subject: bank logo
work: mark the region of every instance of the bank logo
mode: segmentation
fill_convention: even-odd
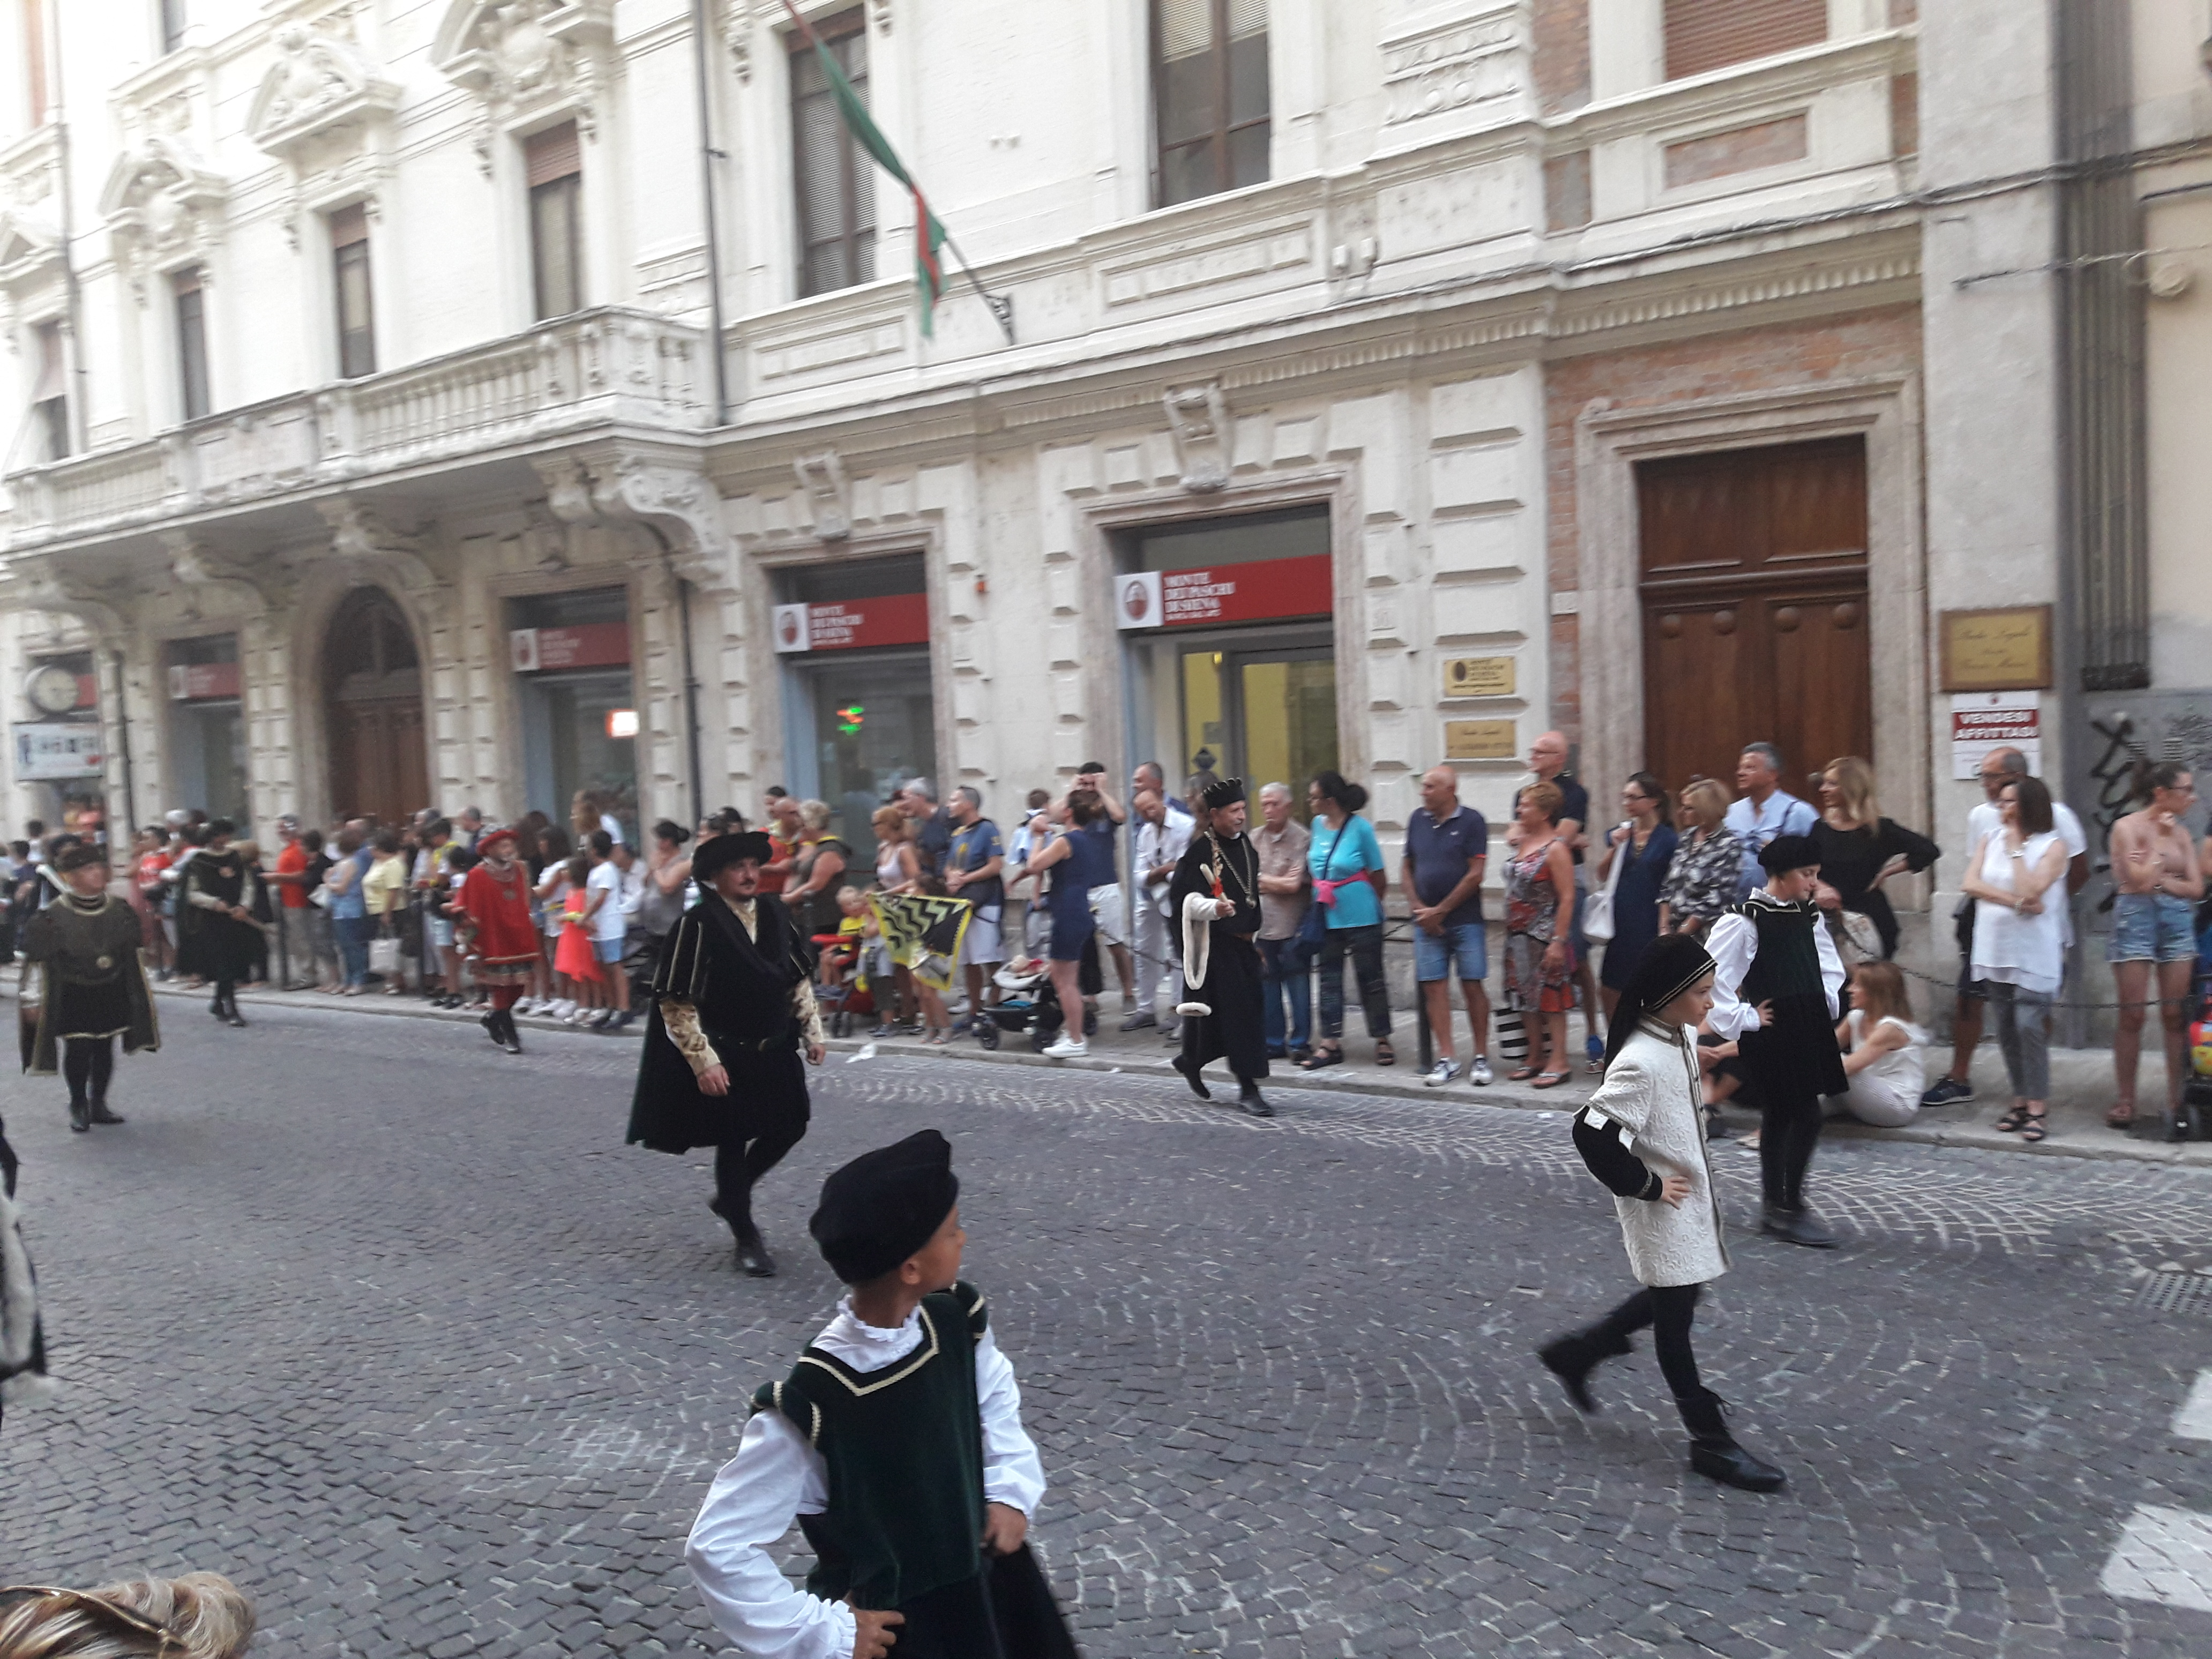
[[[779,653],[802,653],[811,649],[809,607],[805,603],[776,605],[773,623],[775,649]]]
[[[1123,629],[1153,628],[1162,625],[1161,572],[1139,572],[1125,574],[1117,579],[1116,619],[1118,627]]]

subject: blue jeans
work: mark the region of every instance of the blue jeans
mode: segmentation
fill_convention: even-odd
[[[1261,938],[1255,940],[1261,963],[1266,1052],[1273,1058],[1285,1057],[1290,1049],[1310,1046],[1310,969],[1303,966],[1292,970],[1290,965],[1296,957],[1296,939],[1272,939]],[[1289,1037],[1286,1048],[1285,1000],[1289,1005]]]
[[[376,923],[367,916],[332,918],[332,926],[337,936],[345,984],[356,987],[367,985],[368,973],[368,947]]]

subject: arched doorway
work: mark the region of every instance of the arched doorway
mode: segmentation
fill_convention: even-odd
[[[429,802],[422,675],[411,631],[395,601],[380,587],[363,586],[349,592],[331,620],[325,653],[325,698],[330,746],[331,803],[339,817],[372,816],[381,823],[400,823]]]

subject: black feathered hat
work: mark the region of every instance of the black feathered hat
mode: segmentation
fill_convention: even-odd
[[[1244,781],[1241,778],[1219,779],[1206,787],[1201,795],[1201,803],[1206,811],[1215,811],[1245,801],[1247,798]]]
[[[1820,844],[1810,836],[1784,834],[1777,836],[1760,850],[1759,859],[1761,866],[1771,875],[1819,866],[1824,861]]]
[[[1715,962],[1705,948],[1690,935],[1669,934],[1659,937],[1644,949],[1624,988],[1610,1023],[1605,1059],[1609,1065],[1646,1015],[1655,1013],[1716,969]]]
[[[891,1272],[926,1246],[954,1208],[958,1195],[959,1182],[951,1168],[951,1145],[939,1130],[928,1129],[862,1155],[832,1173],[824,1182],[819,1205],[808,1225],[828,1264],[842,1282],[858,1285]]]
[[[760,865],[773,862],[774,851],[769,836],[760,831],[736,831],[717,835],[701,842],[692,856],[692,876],[702,884],[709,884],[720,872],[733,864],[750,860]]]

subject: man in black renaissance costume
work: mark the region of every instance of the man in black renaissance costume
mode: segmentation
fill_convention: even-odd
[[[101,850],[82,842],[62,854],[59,863],[65,890],[53,902],[34,915],[24,930],[24,958],[40,968],[42,981],[39,1021],[27,1070],[43,1076],[63,1071],[70,1085],[71,1129],[82,1133],[95,1125],[121,1125],[125,1120],[107,1107],[115,1037],[123,1037],[126,1054],[159,1048],[158,1026],[139,955],[141,934],[138,915],[129,904],[108,893],[109,868]]]
[[[1206,1063],[1225,1057],[1240,1085],[1240,1108],[1255,1117],[1273,1117],[1273,1110],[1259,1091],[1259,1080],[1268,1076],[1261,961],[1254,941],[1260,926],[1258,853],[1244,833],[1249,809],[1241,778],[1210,783],[1197,800],[1202,826],[1178,863],[1170,887],[1170,915],[1180,921],[1185,937],[1182,1048],[1173,1063],[1200,1098],[1212,1098],[1200,1073]]]
[[[774,856],[769,836],[760,832],[732,832],[702,842],[691,864],[699,902],[682,915],[663,944],[652,982],[650,1011],[627,1140],[679,1155],[696,1146],[715,1146],[716,1192],[709,1206],[732,1228],[738,1270],[756,1278],[777,1271],[751,1215],[752,1187],[804,1137],[811,1109],[799,1050],[817,1066],[825,1056],[824,1036],[812,991],[806,938],[781,899],[759,892],[759,868]]]
[[[265,950],[265,943],[253,916],[258,883],[247,862],[232,845],[234,826],[227,819],[217,819],[209,825],[208,842],[189,860],[183,880],[183,905],[179,912],[179,932],[191,939],[193,966],[214,983],[210,1012],[234,1028],[246,1025],[236,1006],[235,988]]]

